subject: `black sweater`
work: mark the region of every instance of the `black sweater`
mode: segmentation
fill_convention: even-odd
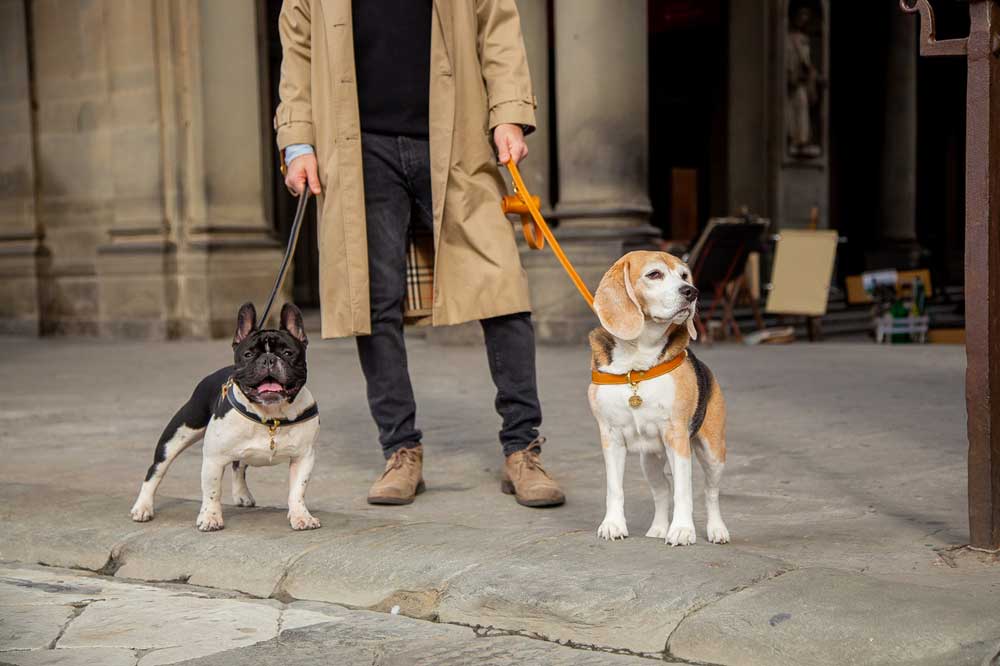
[[[352,0],[355,64],[361,128],[363,132],[420,137],[428,137],[428,113],[430,78],[430,55],[432,0]]]

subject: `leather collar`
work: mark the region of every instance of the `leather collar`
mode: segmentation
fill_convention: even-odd
[[[679,367],[687,357],[686,350],[681,353],[644,371],[630,371],[625,374],[618,374],[606,373],[594,370],[592,372],[591,383],[599,385],[635,385],[643,381],[655,378],[669,373]]]
[[[254,413],[241,403],[234,397],[235,391],[232,391],[233,381],[231,377],[222,388],[222,395],[233,408],[233,409],[246,418],[259,424],[273,428],[278,428],[292,425],[309,420],[318,416],[318,406],[315,402],[296,417],[292,419],[280,418],[269,419]]]

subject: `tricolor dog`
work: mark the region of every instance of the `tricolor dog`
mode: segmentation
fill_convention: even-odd
[[[306,338],[300,310],[289,303],[281,309],[279,329],[257,329],[255,307],[248,302],[239,309],[236,334],[233,340],[234,364],[214,372],[199,383],[191,397],[167,425],[156,446],[153,460],[131,512],[132,519],[139,522],[151,520],[154,514],[154,495],[169,466],[179,454],[196,442],[204,440],[201,478],[202,502],[196,525],[200,531],[223,530],[221,484],[226,467],[232,467],[232,491],[234,502],[239,506],[255,506],[255,501],[246,484],[247,466],[270,466],[285,462],[289,464],[288,518],[293,530],[319,529],[321,523],[309,513],[304,501],[304,495],[314,464],[319,422],[317,406],[306,385]]]
[[[665,539],[671,545],[695,544],[696,534],[693,518],[692,477],[692,450],[705,472],[705,496],[707,508],[707,539],[714,543],[727,543],[730,538],[719,509],[719,487],[726,456],[725,431],[725,405],[722,393],[709,369],[688,350],[689,341],[697,337],[694,321],[698,292],[691,283],[691,270],[677,258],[663,252],[632,252],[619,259],[604,276],[595,295],[594,307],[602,327],[589,334],[592,350],[592,383],[589,390],[591,408],[599,426],[607,474],[606,515],[598,530],[599,537],[611,540],[628,537],[622,489],[627,451],[638,452],[643,472],[652,492],[656,512],[646,536]],[[669,518],[671,485],[665,474],[668,464],[673,478],[673,517]]]

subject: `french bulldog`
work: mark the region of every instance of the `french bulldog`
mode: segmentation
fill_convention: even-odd
[[[221,486],[225,468],[233,467],[232,492],[235,505],[253,507],[255,502],[246,482],[247,466],[271,466],[287,461],[289,465],[288,519],[293,530],[317,529],[321,523],[307,510],[304,495],[315,462],[315,446],[319,430],[318,408],[305,384],[307,375],[306,358],[307,339],[300,310],[292,304],[285,304],[280,312],[280,329],[257,329],[256,311],[252,303],[246,303],[239,310],[235,335],[233,339],[234,364],[220,369],[201,380],[190,398],[168,423],[155,448],[154,457],[131,512],[132,519],[138,522],[150,521],[154,515],[154,494],[173,460],[191,445],[204,440],[201,478],[202,502],[196,525],[203,533],[223,529]]]

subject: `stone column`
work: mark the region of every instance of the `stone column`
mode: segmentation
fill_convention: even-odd
[[[32,122],[29,59],[27,40],[28,28],[24,0],[0,0],[0,42],[4,56],[0,60],[0,153],[6,157],[0,165],[0,332],[36,336],[40,331],[40,310],[38,275],[44,256],[35,210],[35,164]]]
[[[637,0],[610,3],[604,0],[555,0],[555,101],[559,200],[550,219],[559,221],[557,236],[591,290],[595,289],[605,270],[626,251],[649,246],[659,233],[647,223],[651,212],[648,190],[648,72],[646,2]],[[578,342],[598,323],[548,249],[527,256],[525,263],[533,277],[531,287],[538,336],[543,341]]]
[[[34,1],[26,4],[30,9],[31,78],[34,104],[33,125],[36,172],[36,215],[50,253],[39,284],[42,333],[96,335],[99,331],[98,303],[97,248],[107,241],[111,217],[112,182],[112,150],[109,131],[110,124],[106,8],[105,2]]]
[[[178,19],[186,59],[179,65],[186,87],[178,113],[185,121],[178,126],[182,168],[179,187],[183,193],[183,228],[178,229],[178,326],[181,335],[221,337],[232,335],[239,304],[251,299],[261,308],[268,295],[281,258],[282,244],[275,239],[264,210],[271,167],[277,158],[270,126],[271,109],[263,109],[257,7],[243,0],[206,0],[182,3]]]
[[[169,237],[170,223],[166,210],[162,103],[170,104],[172,89],[161,90],[161,75],[168,75],[170,70],[163,61],[171,58],[169,47],[172,34],[168,4],[151,0],[132,0],[124,3],[110,2],[105,13],[108,82],[107,131],[112,158],[103,170],[111,188],[109,233],[105,243],[98,247],[99,307],[101,335],[147,338],[164,338],[176,334],[175,300],[176,284],[176,247]]]
[[[889,22],[888,57],[886,80],[886,111],[884,117],[883,144],[879,152],[882,156],[881,242],[879,256],[872,258],[882,265],[903,268],[916,267],[921,254],[916,235],[917,128],[917,79],[918,29],[916,16],[893,16]]]

